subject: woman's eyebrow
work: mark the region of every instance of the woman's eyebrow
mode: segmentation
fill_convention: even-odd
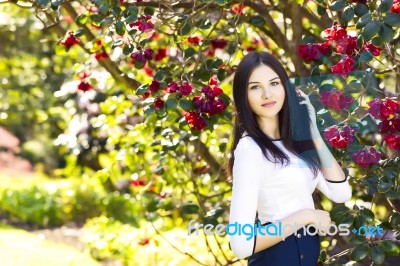
[[[248,85],[252,84],[253,83],[261,83],[257,81],[251,81],[253,82],[249,82]],[[270,80],[271,81],[272,81],[276,79],[279,79],[279,77],[276,77]]]

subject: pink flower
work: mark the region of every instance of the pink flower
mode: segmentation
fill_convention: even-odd
[[[362,166],[368,166],[375,163],[378,163],[381,158],[382,158],[382,154],[373,147],[368,147],[352,154],[351,156],[354,162],[359,165]]]
[[[161,83],[159,81],[155,80],[153,80],[149,87],[150,91],[153,92],[157,92],[160,88]]]
[[[342,54],[353,55],[354,53],[354,51],[358,50],[357,47],[357,37],[347,36],[344,37],[344,38],[337,40],[337,44],[336,46],[337,52]]]
[[[180,95],[185,96],[187,96],[191,94],[193,89],[193,88],[189,83],[185,81],[182,85],[178,87]]]
[[[154,107],[158,110],[162,109],[163,108],[165,103],[161,98],[157,97],[154,102]]]
[[[320,98],[323,105],[329,108],[333,109],[337,111],[341,111],[349,106],[353,103],[353,98],[348,96],[346,96],[341,92],[335,89],[334,90],[328,91],[323,91],[319,94],[321,94]]]
[[[400,102],[395,101],[389,98],[385,98],[384,100],[379,99],[375,99],[367,103],[370,107],[368,111],[374,118],[383,120],[390,119],[400,110]]]
[[[193,129],[198,130],[202,130],[208,126],[208,125],[205,119],[197,112],[187,112],[183,115],[185,116],[185,120],[190,124]]]
[[[331,41],[336,41],[341,39],[347,37],[347,31],[340,25],[335,25],[330,28],[324,30],[322,35],[325,39],[326,38]]]
[[[384,140],[387,144],[390,149],[399,150],[400,150],[400,135],[386,135],[385,137],[384,135]]]
[[[347,125],[340,129],[335,125],[325,129],[323,133],[325,138],[332,147],[339,149],[348,147],[348,145],[354,141],[354,132],[356,132],[356,130],[351,128]]]
[[[371,43],[370,42],[366,42],[361,49],[362,52],[367,51],[371,52],[374,56],[379,56],[381,51],[382,51],[382,49],[377,47]]]
[[[400,117],[397,117],[397,118],[386,120],[381,121],[379,125],[380,131],[383,134],[395,134],[397,130],[398,131],[400,132]]]
[[[178,84],[175,82],[173,81],[169,83],[164,90],[167,93],[172,93],[176,92],[178,88]]]
[[[320,59],[323,55],[327,54],[330,50],[330,45],[329,40],[328,42],[320,43],[307,44],[299,45],[298,49],[298,53],[300,57],[304,59],[307,63],[308,62]]]
[[[354,69],[354,65],[355,61],[351,56],[347,56],[346,58],[342,59],[335,65],[331,67],[332,72],[336,74],[341,75],[347,78]]]

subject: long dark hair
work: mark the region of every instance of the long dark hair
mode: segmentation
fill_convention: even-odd
[[[289,159],[272,141],[261,129],[256,119],[256,115],[253,113],[249,104],[247,92],[249,78],[253,70],[259,65],[263,64],[269,67],[277,73],[285,90],[285,97],[283,105],[278,114],[279,120],[279,129],[283,145],[290,151],[305,161],[312,171],[315,178],[321,165],[314,143],[311,137],[309,117],[307,107],[298,103],[304,98],[298,96],[295,91],[294,85],[290,83],[288,76],[284,68],[280,62],[270,54],[266,52],[249,52],[242,60],[239,64],[236,70],[233,82],[233,97],[235,109],[234,136],[227,168],[228,179],[232,180],[232,175],[234,160],[234,152],[239,141],[245,131],[255,141],[262,151],[265,158],[272,162],[277,163],[277,158],[281,164],[289,162]],[[273,155],[274,161],[267,155],[267,150]]]

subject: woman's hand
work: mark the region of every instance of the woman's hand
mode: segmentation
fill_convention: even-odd
[[[316,113],[314,108],[311,103],[307,94],[306,94],[302,91],[298,89],[296,89],[297,94],[305,99],[299,103],[301,104],[305,104],[307,108],[311,122],[314,124],[312,125],[316,125]]]
[[[310,210],[311,212],[310,216],[311,224],[315,226],[318,231],[323,235],[325,235],[329,230],[330,226],[332,222],[330,217],[330,213],[326,211],[322,210]]]

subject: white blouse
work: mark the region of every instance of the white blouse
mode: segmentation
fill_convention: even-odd
[[[279,162],[276,164],[266,159],[257,143],[250,136],[244,136],[240,140],[234,152],[233,181],[232,194],[229,221],[230,225],[236,222],[239,224],[254,224],[256,213],[258,210],[258,217],[262,224],[266,222],[276,222],[302,209],[315,209],[312,194],[316,188],[334,202],[341,203],[348,201],[351,197],[351,188],[348,183],[347,179],[341,182],[334,182],[326,180],[320,170],[315,179],[311,170],[304,161],[286,149],[281,140],[272,141],[290,158],[290,164],[286,166]],[[239,258],[244,258],[252,255],[253,249],[255,242],[253,238],[246,240],[247,236],[235,234],[230,236],[230,244],[233,252]]]

